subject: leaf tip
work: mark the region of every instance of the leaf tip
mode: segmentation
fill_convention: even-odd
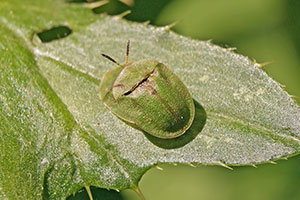
[[[156,164],[155,168],[161,171],[163,171],[163,168],[162,168],[157,165]]]
[[[235,47],[229,47],[225,49],[228,49],[226,50],[232,51],[233,51],[233,52],[237,50],[237,48]]]
[[[115,16],[117,18],[123,18],[131,13],[131,10],[128,10],[120,14]]]
[[[163,27],[164,30],[166,31],[170,31],[171,29],[172,28],[176,26],[179,22],[180,21],[176,21],[172,23]]]
[[[142,23],[145,25],[146,25],[146,26],[150,24],[150,20],[148,20]]]
[[[128,6],[133,6],[134,4],[134,0],[119,0],[119,1]]]
[[[252,167],[256,168],[258,167],[254,164],[251,164]]]
[[[108,2],[109,4],[109,0],[101,0],[103,1],[90,2],[83,4],[83,6],[90,9],[94,9],[102,6],[107,4]]]
[[[225,43],[224,48],[229,51],[234,51],[238,49],[235,47],[230,47],[230,46],[226,44]]]
[[[273,61],[270,61],[262,63],[257,63],[255,59],[254,62],[257,66],[259,68],[263,68],[268,65],[273,63]]]
[[[283,157],[280,159],[284,160],[288,160],[288,157]]]
[[[208,45],[215,45],[213,43],[213,39],[209,39],[205,41]]]
[[[217,163],[218,165],[228,169],[231,170],[233,170],[233,168],[220,161],[220,162]]]
[[[278,164],[274,161],[269,161],[268,163],[276,165],[274,164]]]
[[[188,165],[194,168],[197,167],[192,163],[188,163]]]
[[[299,99],[299,97],[294,95],[290,95],[290,96],[294,101],[298,101]],[[287,159],[287,158],[286,157],[286,159]]]

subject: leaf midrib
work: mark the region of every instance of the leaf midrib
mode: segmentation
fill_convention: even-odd
[[[278,140],[282,143],[287,146],[291,146],[297,150],[299,150],[294,146],[300,147],[300,138],[295,137],[290,135],[281,134],[272,129],[264,127],[260,125],[249,122],[238,118],[234,118],[231,116],[222,114],[222,113],[212,110],[207,110],[207,113],[208,119],[212,116],[213,118],[222,120],[226,120],[233,124],[237,123],[245,127],[251,127],[251,130],[252,128],[254,134],[259,135],[259,132],[264,133],[264,135],[268,136],[277,141]],[[78,70],[74,67],[70,63],[64,62],[48,54],[45,54],[39,50],[34,52],[38,54],[35,55],[37,56],[42,56],[58,62],[62,63],[67,66],[73,71],[82,76],[84,75],[89,77],[96,85],[96,82],[100,82],[101,79],[99,79],[95,77],[88,73],[82,72]],[[276,132],[277,135],[274,135],[274,132]]]
[[[263,133],[268,136],[277,141],[280,137],[280,142],[287,146],[291,146],[291,144],[295,144],[296,146],[300,147],[300,138],[295,137],[290,135],[280,134],[277,131],[276,133],[277,135],[272,134],[275,132],[275,131],[271,129],[264,127],[260,125],[254,124],[250,122],[246,122],[243,120],[237,118],[233,118],[230,116],[224,115],[220,113],[213,111],[208,111],[208,119],[212,116],[217,119],[223,120],[227,120],[234,124],[235,123],[237,123],[245,127],[249,127],[253,130],[255,130],[251,133],[258,135],[260,134],[257,132]],[[288,141],[286,142],[283,141]]]

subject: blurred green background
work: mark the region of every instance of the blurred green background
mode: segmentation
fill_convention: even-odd
[[[178,33],[193,38],[204,40],[212,39],[214,43],[226,47],[237,47],[236,52],[247,56],[261,63],[272,62],[263,68],[272,78],[285,86],[286,91],[295,96],[300,96],[300,0],[294,0],[134,0],[134,4],[129,6],[117,0],[111,0],[109,4],[93,10],[96,14],[105,12],[112,14],[118,14],[127,10],[132,10],[131,14],[124,17],[130,20],[139,22],[150,20],[151,24],[158,25],[166,25],[178,21],[180,22],[172,29]],[[300,155],[285,161],[280,161],[275,165],[259,165],[257,169],[252,167],[234,167],[233,171],[219,167],[206,166],[194,168],[187,166],[180,165],[176,167],[169,165],[162,165],[163,172],[155,168],[148,171],[143,177],[140,183],[141,189],[148,200],[241,200],[284,200],[300,200]],[[117,195],[111,199],[139,200],[138,196],[131,190],[121,191],[121,196]],[[129,0],[123,0],[130,4]],[[296,99],[299,105],[300,100]]]

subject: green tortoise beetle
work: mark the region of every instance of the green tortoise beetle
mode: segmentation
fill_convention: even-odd
[[[129,52],[130,40],[127,44],[126,59],[125,64],[120,64],[108,55],[101,54],[118,66],[104,74],[99,87],[99,92],[100,98],[112,113],[132,127],[144,131],[153,136],[164,139],[170,139],[178,137],[185,133],[190,127],[194,119],[195,112],[195,108],[193,100],[188,90],[181,80],[170,70],[163,64],[153,59],[144,59],[133,62],[129,62]]]

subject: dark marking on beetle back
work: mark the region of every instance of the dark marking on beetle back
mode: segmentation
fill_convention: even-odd
[[[156,95],[157,93],[157,92],[154,88],[151,93],[152,95]]]
[[[147,75],[144,79],[137,84],[131,89],[123,94],[125,95],[123,96],[128,96],[129,95],[137,88],[146,82],[150,76],[153,72],[151,72],[151,73]]]
[[[127,96],[131,94],[133,92],[130,90],[126,92],[125,91],[124,96]]]
[[[114,88],[119,87],[124,88],[126,86],[123,84],[117,84],[113,86]]]

